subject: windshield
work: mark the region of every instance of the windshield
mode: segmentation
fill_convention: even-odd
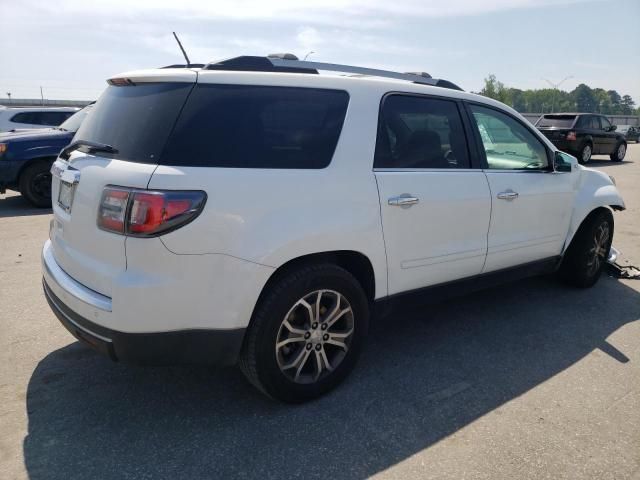
[[[57,128],[71,132],[76,132],[79,128],[84,119],[89,112],[92,107],[92,105],[87,106],[70,117]]]
[[[73,141],[85,141],[113,146],[117,153],[109,153],[101,152],[101,156],[142,163],[158,163],[159,156],[194,83],[142,83],[134,86],[109,86],[95,104],[91,113],[82,124],[74,137]]]
[[[539,119],[536,124],[537,127],[548,127],[567,128],[571,128],[575,120],[576,116],[574,115],[545,115]]]

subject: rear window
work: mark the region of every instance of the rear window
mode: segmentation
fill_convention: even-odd
[[[537,121],[536,126],[539,127],[548,127],[567,128],[571,128],[576,117],[575,115],[544,115]]]
[[[346,113],[349,97],[345,91],[306,88],[230,85],[200,84],[194,88],[176,125],[174,132],[165,149],[160,163],[165,165],[255,168],[319,169],[329,165],[338,141]]]
[[[144,163],[157,163],[163,148],[189,93],[193,87],[193,83],[146,83],[133,86],[109,86],[94,105],[92,113],[82,123],[73,140],[83,140],[107,144],[118,150],[118,154],[99,154],[113,158]]]

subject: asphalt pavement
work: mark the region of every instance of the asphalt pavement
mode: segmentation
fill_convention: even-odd
[[[103,479],[289,478],[484,479],[545,478],[554,479],[640,479],[640,281],[603,277],[594,289],[576,290],[548,277],[530,279],[407,312],[397,312],[374,323],[365,352],[352,376],[337,391],[315,402],[297,407],[269,401],[250,386],[237,369],[133,367],[112,362],[74,341],[50,311],[41,292],[40,249],[48,234],[50,211],[31,209],[18,194],[0,195],[0,479]],[[590,165],[615,177],[629,209],[615,214],[616,226],[614,244],[622,253],[622,260],[640,265],[640,145],[631,143],[626,161],[618,164],[597,156]]]

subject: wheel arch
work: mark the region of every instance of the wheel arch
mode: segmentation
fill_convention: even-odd
[[[371,261],[367,256],[360,252],[352,250],[338,250],[334,251],[318,252],[304,255],[290,259],[275,269],[263,286],[257,301],[256,305],[260,302],[262,298],[272,285],[289,272],[306,265],[312,264],[329,263],[337,265],[343,268],[353,275],[361,285],[370,301],[374,300],[376,292],[376,286],[374,269]]]
[[[624,209],[617,205],[601,205],[597,206],[584,214],[579,221],[572,220],[571,229],[567,238],[564,245],[562,254],[564,254],[570,246],[576,234],[582,225],[599,212],[604,211],[611,213],[612,222],[614,222],[614,228],[615,226],[615,222],[613,218],[613,214],[612,210],[620,210]]]
[[[21,178],[25,170],[32,165],[39,162],[48,162],[52,163],[56,160],[56,156],[46,155],[40,156],[30,158],[21,165],[18,171],[16,178],[16,185],[20,185]]]

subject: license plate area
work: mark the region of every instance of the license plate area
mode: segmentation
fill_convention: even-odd
[[[61,179],[60,181],[58,199],[58,204],[65,212],[70,213],[75,189],[75,183],[68,182]]]

